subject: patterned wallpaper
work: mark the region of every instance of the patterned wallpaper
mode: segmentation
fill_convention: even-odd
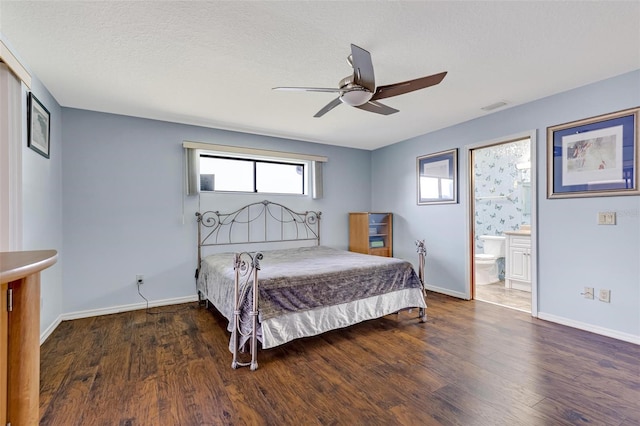
[[[502,235],[505,231],[516,230],[523,224],[530,224],[530,142],[528,138],[523,140],[473,150],[474,193],[475,197],[475,241],[477,253],[482,253],[482,241],[478,240],[478,235]]]

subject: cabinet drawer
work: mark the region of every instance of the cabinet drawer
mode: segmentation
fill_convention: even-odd
[[[510,240],[510,244],[516,246],[514,245],[521,246],[530,247],[530,237],[511,236]]]

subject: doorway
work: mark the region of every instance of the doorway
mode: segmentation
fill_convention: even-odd
[[[535,294],[535,249],[535,211],[534,207],[535,181],[535,164],[534,135],[527,135],[477,145],[469,149],[470,191],[470,212],[471,294],[474,299],[536,314]]]

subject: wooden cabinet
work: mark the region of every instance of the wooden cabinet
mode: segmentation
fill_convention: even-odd
[[[505,277],[505,287],[526,291],[531,291],[531,242],[530,233],[526,232],[506,232],[507,238],[506,242]]]
[[[40,338],[40,271],[54,264],[57,259],[57,253],[54,249],[40,251],[0,252],[0,421],[0,425],[10,424],[17,425],[37,425],[39,421]]]
[[[392,213],[359,212],[349,213],[349,250],[354,252],[389,257],[393,256],[392,221]]]

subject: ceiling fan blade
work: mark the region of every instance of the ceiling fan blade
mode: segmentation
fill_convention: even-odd
[[[399,112],[399,110],[390,107],[381,103],[373,101],[370,101],[362,105],[355,107],[357,108],[383,115],[388,115],[393,114]]]
[[[354,71],[354,83],[366,88],[371,92],[375,92],[375,82],[374,71],[370,53],[366,50],[363,49],[351,43],[351,61]]]
[[[443,80],[447,73],[446,71],[441,73],[399,83],[378,87],[376,91],[371,99],[372,101],[400,95],[439,84]]]
[[[336,107],[342,103],[339,96],[338,98],[336,98],[330,102],[313,116],[317,118],[321,117],[328,112]]]
[[[337,88],[326,88],[304,87],[275,87],[271,89],[273,90],[286,91],[301,91],[320,92],[324,92],[339,93],[344,92],[344,90]]]

